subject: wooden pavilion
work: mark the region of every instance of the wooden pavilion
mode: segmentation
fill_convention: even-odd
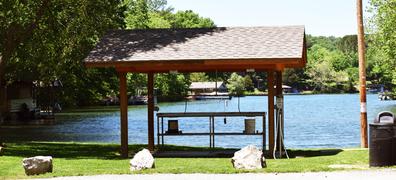
[[[141,73],[147,73],[148,77],[148,150],[154,150],[154,73],[182,72],[208,72],[215,71],[224,72],[263,71],[267,72],[268,90],[268,133],[269,150],[273,150],[275,143],[275,124],[274,96],[282,96],[282,88],[273,88],[282,86],[282,72],[286,68],[303,68],[306,63],[306,47],[304,26],[279,26],[277,27],[226,27],[182,29],[158,29],[136,30],[112,30],[105,35],[84,61],[86,67],[114,67],[119,73],[120,85],[121,153],[123,157],[128,157],[128,127],[126,77],[126,73],[130,72]]]

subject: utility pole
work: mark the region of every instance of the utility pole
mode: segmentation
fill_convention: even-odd
[[[361,146],[362,148],[366,148],[368,147],[367,136],[367,114],[366,93],[366,75],[365,54],[364,29],[363,24],[363,13],[362,0],[357,0],[357,14],[358,36],[358,44],[359,66],[359,80],[360,102],[360,113],[361,135]]]

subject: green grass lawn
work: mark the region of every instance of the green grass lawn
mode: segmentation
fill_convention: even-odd
[[[53,159],[54,168],[52,173],[33,177],[79,176],[84,175],[111,174],[130,174],[129,165],[129,159],[121,159],[118,152],[119,146],[115,144],[74,143],[54,143],[33,142],[29,143],[7,143],[3,156],[0,156],[0,179],[17,178],[26,178],[22,165],[22,158],[40,155],[51,155]],[[282,159],[278,160],[268,159],[267,164],[268,167],[260,170],[250,171],[235,170],[232,166],[230,158],[156,158],[155,165],[155,169],[141,171],[137,173],[232,173],[255,172],[303,172],[328,171],[341,170],[329,168],[329,165],[336,164],[340,164],[355,165],[368,168],[368,151],[365,149],[349,149],[345,150],[337,149],[311,149],[309,150],[294,150],[288,151],[292,159]],[[171,146],[166,146],[165,150],[208,150],[206,148]],[[136,152],[142,149],[145,145],[130,145],[130,150]]]

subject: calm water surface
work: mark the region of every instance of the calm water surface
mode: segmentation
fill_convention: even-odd
[[[338,147],[356,147],[360,145],[359,94],[344,94],[342,95],[293,95],[285,96],[285,145],[289,148],[315,148]],[[47,141],[69,141],[119,143],[119,114],[118,107],[95,107],[71,110],[58,114],[55,121],[48,125],[0,125],[0,137],[6,141],[24,140]],[[147,106],[130,106],[128,111],[129,125],[129,143],[147,143]],[[223,100],[213,100],[188,102],[187,112],[229,111],[238,111],[238,98],[232,98],[226,107]],[[257,136],[217,136],[215,146],[239,148],[249,144],[261,145],[261,138]],[[376,95],[370,93],[367,97],[368,113],[368,119],[370,123],[378,112],[386,110],[396,111],[396,101],[379,101]],[[240,111],[267,111],[267,97],[259,96],[240,97]],[[181,145],[204,146],[209,146],[209,137],[205,136],[190,137],[180,136],[178,137],[167,137],[164,143]],[[244,122],[242,118],[226,118],[228,123],[224,124],[223,118],[218,118],[215,125],[217,132],[241,132],[244,128]],[[179,125],[183,132],[208,132],[208,118],[200,118],[188,121],[179,121]],[[160,112],[184,112],[185,102],[160,103]],[[256,128],[261,127],[261,120],[256,122]]]

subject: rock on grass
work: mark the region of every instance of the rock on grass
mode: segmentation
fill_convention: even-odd
[[[154,168],[154,158],[148,149],[144,149],[140,151],[132,158],[134,159],[130,160],[130,169],[131,171],[135,171],[139,170],[146,169]]]
[[[239,169],[248,169],[246,170],[260,169],[264,167],[266,167],[266,161],[263,155],[263,152],[255,146],[253,145],[249,145],[234,153],[234,156],[231,161],[233,165],[234,168]]]
[[[52,158],[51,156],[34,156],[36,157],[32,157],[23,159],[23,163],[22,163],[25,170],[25,174],[28,175],[34,175],[43,174],[48,172],[52,172],[53,169]]]

